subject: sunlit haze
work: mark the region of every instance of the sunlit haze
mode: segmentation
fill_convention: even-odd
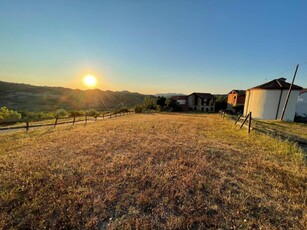
[[[296,64],[300,64],[295,84],[307,87],[307,29],[306,1],[237,1],[221,0],[215,1],[197,0],[187,1],[183,0],[131,1],[66,0],[42,1],[31,0],[25,1],[11,0],[1,2],[0,13],[0,26],[1,30],[0,45],[0,81],[27,83],[35,85],[56,86],[85,89],[89,88],[89,84],[85,85],[82,79],[86,73],[92,73],[97,79],[96,89],[121,91],[126,90],[148,94],[161,93],[190,93],[194,92],[227,93],[233,89],[246,89],[279,77],[284,77],[291,81]]]
[[[95,87],[97,82],[97,80],[95,76],[91,75],[86,75],[85,77],[84,75],[83,82],[85,85],[85,86],[90,87]]]

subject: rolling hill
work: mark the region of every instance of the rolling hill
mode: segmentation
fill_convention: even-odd
[[[123,107],[130,107],[143,102],[144,99],[147,95],[136,93],[132,93],[128,91],[103,91],[98,89],[88,90],[82,90],[59,87],[37,86],[30,85],[28,84],[12,83],[0,81],[0,106],[7,106],[8,108],[20,111],[24,110],[33,111],[52,111],[59,108],[70,109],[78,109],[95,108],[101,110],[113,109]]]

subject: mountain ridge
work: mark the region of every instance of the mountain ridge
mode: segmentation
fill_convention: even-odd
[[[117,91],[94,89],[80,90],[82,89],[74,89],[57,86],[35,86],[30,84],[20,83],[16,83],[0,81],[0,107],[5,106],[11,109],[22,111],[52,111],[59,108],[70,109],[82,109],[93,108],[101,110],[107,110],[125,107],[131,107],[143,103],[145,97],[152,96],[138,93],[137,92],[121,91]]]

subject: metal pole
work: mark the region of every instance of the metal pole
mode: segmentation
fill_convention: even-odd
[[[293,84],[295,80],[296,75],[298,70],[299,64],[297,64],[294,75],[292,82],[289,88],[285,103],[284,107],[283,108],[280,120],[283,120],[286,108],[287,108],[288,101],[290,96]]]

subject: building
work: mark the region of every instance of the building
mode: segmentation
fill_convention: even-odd
[[[227,104],[227,109],[225,110],[235,112],[239,111],[243,112],[244,102],[245,104],[246,91],[244,90],[232,90],[232,91],[228,93]]]
[[[251,88],[246,91],[246,96],[244,108],[244,117],[250,112],[252,112],[252,117],[258,119],[271,120],[280,119],[285,103],[287,95],[290,85],[290,83],[287,83],[285,78],[279,78],[255,87]],[[284,116],[283,120],[288,121],[293,121],[295,116],[295,110],[297,101],[302,87],[295,85],[293,85],[286,110]]]
[[[177,101],[179,105],[187,105],[188,96],[186,95],[181,95],[177,96],[174,96],[171,98]]]
[[[307,118],[307,89],[302,89],[299,95],[299,96],[296,106],[296,115],[302,117]]]
[[[211,112],[215,110],[215,107],[216,97],[209,93],[196,93],[194,92],[188,96],[187,103],[190,109],[196,111]]]

